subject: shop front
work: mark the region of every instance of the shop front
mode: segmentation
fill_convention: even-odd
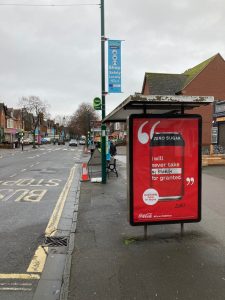
[[[212,136],[212,143],[217,146],[214,146],[220,150],[220,152],[224,152],[225,150],[225,101],[220,101],[215,103],[213,119]]]

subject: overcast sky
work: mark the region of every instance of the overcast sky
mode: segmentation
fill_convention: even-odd
[[[99,5],[75,6],[5,6],[1,4],[99,4],[99,0],[51,0],[0,0],[0,102],[4,102],[9,107],[17,107],[19,99],[23,96],[35,95],[48,102],[52,118],[57,115],[72,115],[82,102],[91,103],[94,97],[101,96],[100,18],[100,10]],[[107,38],[124,40],[122,47],[122,94],[111,94],[106,97],[106,113],[112,111],[116,106],[130,95],[141,91],[145,72],[181,73],[219,52],[225,59],[225,0],[218,0],[105,0],[105,30]]]

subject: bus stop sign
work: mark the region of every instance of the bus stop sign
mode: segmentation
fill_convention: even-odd
[[[101,110],[102,109],[101,106],[101,99],[97,97],[95,98],[94,98],[93,102],[93,106],[95,110]]]

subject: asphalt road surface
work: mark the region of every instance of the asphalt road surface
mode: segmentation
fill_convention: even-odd
[[[0,150],[0,254],[0,300],[17,299],[21,299],[26,300],[31,299],[35,290],[42,271],[44,261],[40,262],[34,261],[34,255],[44,241],[47,230],[50,236],[54,230],[52,224],[55,220],[49,225],[49,221],[51,217],[57,202],[63,190],[71,188],[68,185],[68,179],[75,175],[76,171],[76,165],[80,158],[82,153],[82,146],[70,147],[67,145],[43,145],[34,150],[30,145],[23,149],[4,150]]]

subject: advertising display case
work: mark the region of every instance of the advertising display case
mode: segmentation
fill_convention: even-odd
[[[130,115],[128,122],[129,143],[128,170],[128,190],[129,212],[129,220],[131,225],[144,225],[168,223],[174,223],[197,222],[201,221],[201,129],[202,125],[201,116],[197,115],[173,114],[167,115],[157,114],[140,115]]]

